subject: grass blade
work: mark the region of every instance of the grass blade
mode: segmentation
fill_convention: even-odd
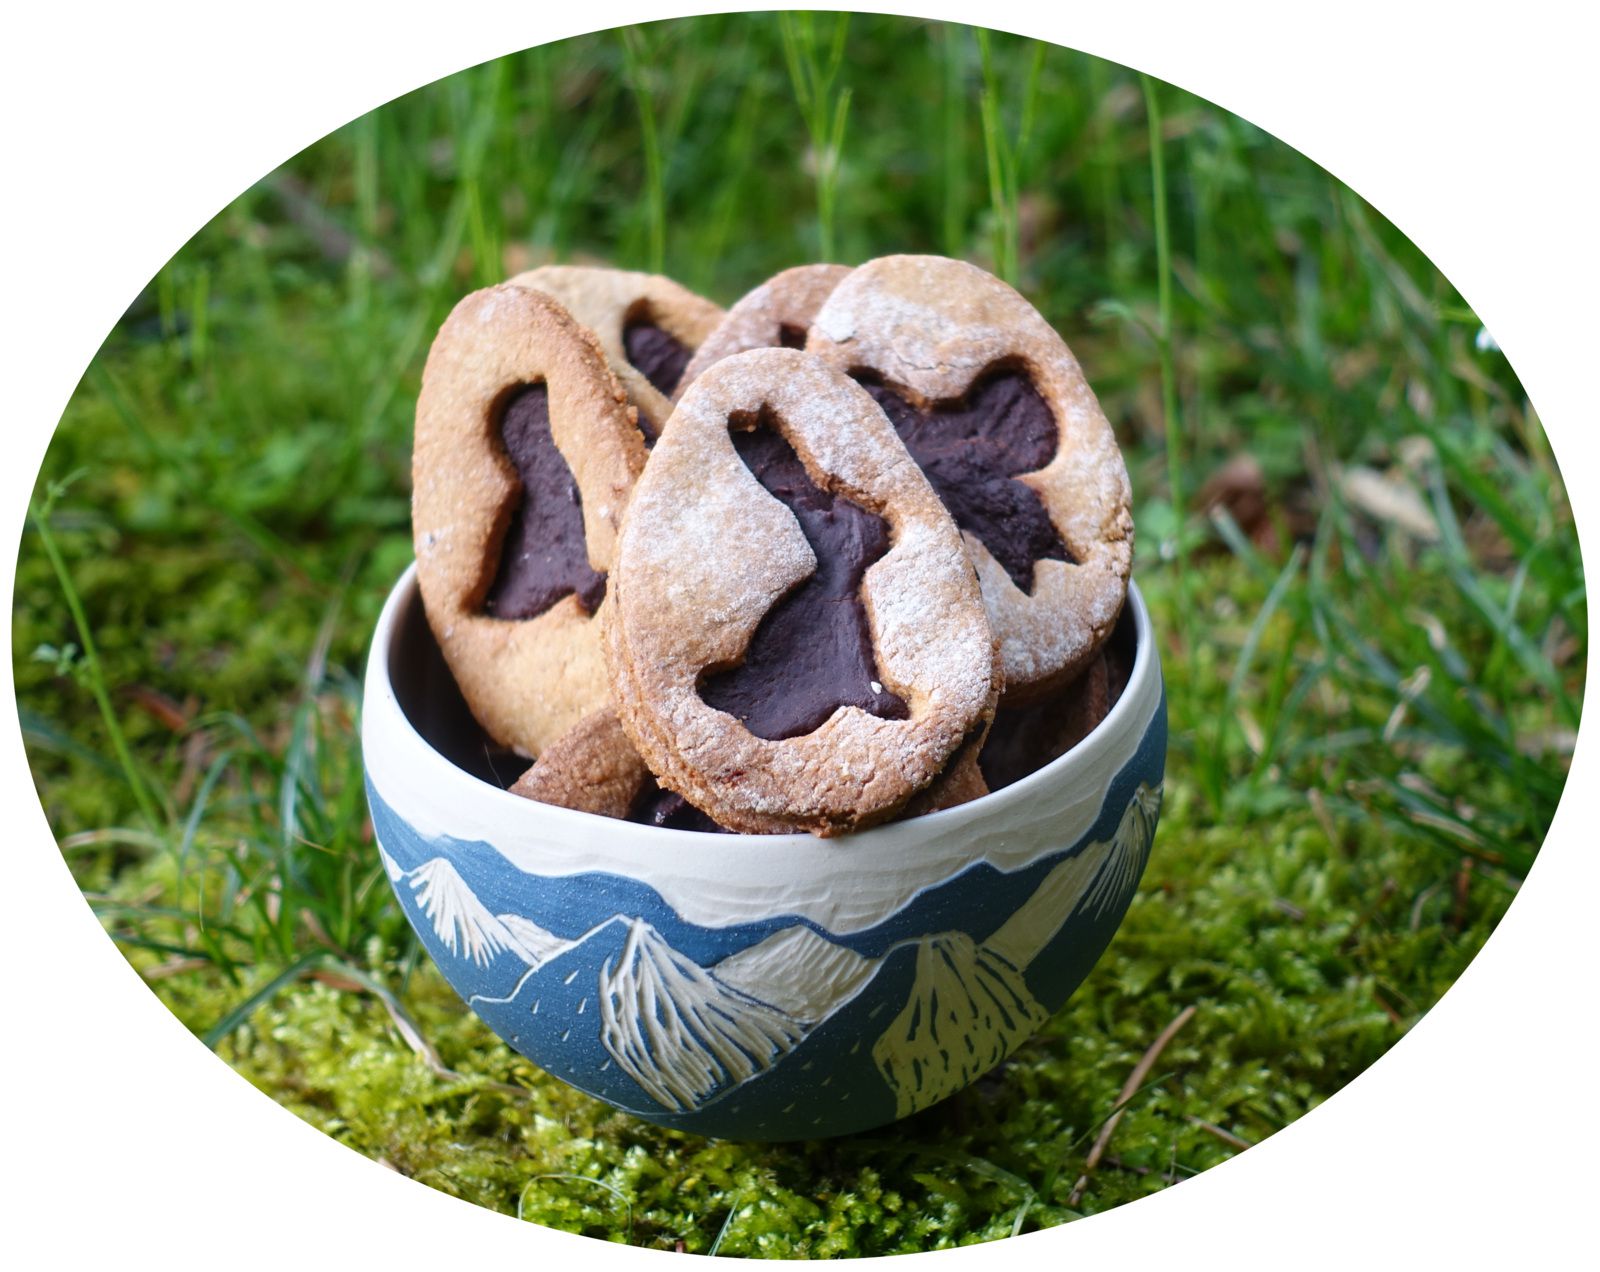
[[[260,1006],[274,997],[284,989],[323,963],[327,956],[324,951],[314,950],[296,959],[238,1004],[204,1034],[202,1040],[208,1048],[213,1050],[239,1027]]]

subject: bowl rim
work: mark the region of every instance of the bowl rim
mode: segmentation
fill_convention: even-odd
[[[365,671],[362,725],[364,763],[370,728],[399,727],[406,733],[407,749],[470,784],[475,796],[504,810],[533,811],[576,834],[599,825],[642,832],[651,843],[705,843],[710,832],[637,825],[592,813],[533,802],[466,772],[441,753],[420,732],[400,704],[389,674],[390,657],[401,612],[409,605],[421,603],[414,559],[391,588],[374,629]],[[1097,754],[1127,730],[1127,717],[1149,698],[1149,681],[1159,682],[1161,674],[1148,607],[1135,581],[1129,579],[1126,602],[1135,624],[1135,657],[1125,688],[1109,712],[1083,740],[1060,756],[1005,787],[965,803],[910,819],[894,820],[825,841],[835,845],[862,844],[877,836],[913,825],[932,831],[951,826],[955,821],[993,816],[1024,802],[1043,787],[1067,781],[1095,764]],[[786,844],[817,844],[817,837],[801,832],[759,835],[731,832],[712,836],[723,851],[745,842],[767,853]],[[385,724],[373,719],[373,705],[385,707]]]

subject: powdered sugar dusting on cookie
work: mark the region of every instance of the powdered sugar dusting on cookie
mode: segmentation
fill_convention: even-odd
[[[802,340],[828,296],[849,272],[848,266],[811,264],[786,269],[752,290],[731,307],[718,327],[706,338],[686,368],[676,395],[680,399],[687,388],[709,367],[732,355],[754,348],[776,346],[784,342],[785,329],[799,333]]]
[[[815,557],[791,515],[757,487],[722,431],[722,446],[659,445],[649,469],[658,479],[640,487],[630,508],[624,538],[629,578],[659,594],[672,612],[697,619],[694,625],[662,633],[666,647],[679,655],[703,637],[709,641],[707,662],[737,657],[760,618],[776,599],[815,568]],[[728,551],[730,544],[760,544],[760,553]]]
[[[971,730],[988,718],[996,696],[993,645],[979,590],[954,524],[876,404],[851,380],[800,351],[768,348],[741,353],[715,364],[690,388],[664,429],[626,515],[614,577],[616,603],[605,642],[620,718],[661,780],[725,825],[746,830],[807,829],[828,834],[886,818],[935,778]],[[733,450],[729,419],[756,417],[765,407],[816,483],[886,519],[891,547],[868,569],[861,588],[884,686],[905,698],[909,719],[884,719],[845,705],[810,733],[773,742],[754,736],[733,716],[707,706],[697,688],[702,671],[736,662],[772,603],[816,566],[793,512],[762,488]]]
[[[423,605],[446,660],[473,713],[491,736],[530,757],[607,699],[607,680],[594,619],[570,594],[530,620],[511,621],[485,614],[483,606],[519,484],[495,431],[495,404],[517,386],[543,382],[549,392],[551,436],[583,498],[585,552],[599,569],[609,563],[613,530],[605,511],[623,501],[644,458],[643,442],[598,349],[555,301],[522,288],[504,286],[473,292],[455,307],[431,346],[418,402],[413,455],[413,528]]]
[[[889,256],[861,265],[835,289],[817,316],[807,349],[843,372],[871,371],[920,410],[965,396],[976,378],[993,367],[1014,367],[1024,371],[1057,418],[1060,440],[1054,457],[1043,469],[1015,478],[1034,490],[1073,561],[1037,560],[1032,591],[1021,590],[975,538],[968,536],[968,547],[982,586],[987,612],[1001,643],[1007,695],[1019,698],[1049,690],[1069,680],[1107,638],[1120,610],[1131,565],[1132,524],[1127,474],[1112,431],[1070,350],[1021,294],[977,267],[941,257]]]
[[[696,349],[725,316],[719,307],[665,276],[596,266],[548,265],[514,276],[510,283],[549,295],[566,307],[578,323],[592,332],[611,369],[654,432],[664,423],[671,410],[670,400],[629,361],[624,338],[625,326],[643,316],[690,350]]]
[[[991,690],[988,650],[990,634],[983,610],[962,604],[968,591],[975,591],[961,542],[935,522],[909,520],[898,532],[894,549],[870,569],[863,587],[873,620],[880,661],[891,685],[907,684],[938,695],[957,710],[980,709]]]

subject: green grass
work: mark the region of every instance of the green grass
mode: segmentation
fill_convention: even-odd
[[[1504,912],[1536,854],[1562,789],[1584,687],[1585,587],[1570,509],[1548,445],[1515,377],[1449,283],[1380,215],[1312,163],[1215,107],[1111,64],[1004,36],[888,18],[729,15],[585,37],[476,68],[408,95],[317,143],[229,205],[137,297],[87,373],[50,448],[21,552],[13,617],[19,708],[39,793],[68,861],[106,926],[165,1002],[256,1085],[341,1141],[435,1187],[533,1221],[644,1245],[732,1255],[883,1253],[984,1240],[1066,1221],[1172,1185],[1292,1122],[1375,1060],[1449,987]],[[379,871],[365,814],[356,733],[362,655],[384,593],[407,561],[410,416],[430,335],[459,294],[545,260],[595,259],[666,271],[725,303],[788,264],[908,250],[960,254],[1014,278],[1074,347],[1120,436],[1134,483],[1138,577],[1161,633],[1173,725],[1165,812],[1147,877],[1110,951],[1066,1009],[998,1071],[944,1104],[873,1136],[785,1148],[710,1142],[631,1121],[545,1077],[466,1013],[415,945]],[[1159,1058],[1073,1202],[1093,1142],[1150,1042],[1188,1006],[1197,1011]],[[1254,473],[1217,499],[1216,473],[1244,456]]]

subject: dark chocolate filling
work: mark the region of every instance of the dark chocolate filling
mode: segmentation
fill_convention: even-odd
[[[588,560],[580,494],[570,469],[554,443],[550,426],[547,385],[539,384],[518,387],[504,404],[498,431],[523,489],[504,539],[499,566],[484,603],[484,613],[503,619],[524,620],[543,614],[567,594],[576,594],[584,611],[592,615],[606,593],[606,576],[593,570]]]
[[[652,777],[647,775],[645,781],[628,812],[627,821],[673,829],[689,830],[714,833],[731,833],[724,827],[686,801],[681,795],[661,788]]]
[[[647,320],[628,322],[623,333],[624,348],[628,360],[659,392],[670,397],[676,388],[691,357],[693,351],[662,328]],[[649,437],[653,434],[641,415],[641,425]]]
[[[760,484],[792,510],[816,557],[817,569],[775,604],[757,628],[740,665],[703,676],[699,691],[706,704],[735,716],[755,735],[773,741],[804,735],[821,726],[840,705],[853,705],[881,718],[906,719],[905,701],[881,687],[859,588],[864,572],[890,547],[887,527],[882,518],[815,486],[792,448],[766,417],[753,429],[733,433],[734,446]]]
[[[1031,594],[1036,560],[1074,561],[1035,491],[1014,477],[1043,468],[1055,456],[1060,439],[1054,413],[1026,376],[1009,368],[978,379],[961,399],[936,403],[931,411],[920,411],[885,385],[871,371],[859,369],[851,373],[883,409],[959,527],[976,535],[1020,590]]]

